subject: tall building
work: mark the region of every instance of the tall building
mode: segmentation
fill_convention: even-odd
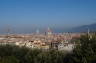
[[[88,31],[87,32],[89,36],[90,33],[90,29],[88,27]]]
[[[48,35],[52,35],[52,32],[50,28],[48,27],[47,33]]]

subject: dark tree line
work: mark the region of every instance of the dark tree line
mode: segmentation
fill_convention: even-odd
[[[0,45],[0,63],[96,63],[96,34],[92,34],[94,35],[91,35],[91,37],[88,35],[81,36],[81,38],[77,40],[76,41],[77,45],[75,49],[74,49],[72,53],[68,53],[67,55],[64,51],[60,51],[54,50],[45,51],[38,49],[29,49],[25,47],[21,47],[9,45]]]
[[[78,40],[76,48],[74,49],[72,54],[68,54],[65,58],[67,59],[67,62],[65,63],[96,63],[96,34],[92,34],[88,35],[89,34],[81,36],[80,40],[79,38]]]
[[[0,47],[0,63],[60,63],[58,62],[63,63],[63,59],[65,56],[66,55],[62,52],[61,52],[54,50],[47,51],[43,51],[39,49],[29,49],[25,47],[21,47],[8,45],[3,46],[5,45],[1,46]]]

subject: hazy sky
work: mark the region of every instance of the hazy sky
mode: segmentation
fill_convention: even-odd
[[[30,28],[28,29],[32,28],[32,29],[37,27],[42,28],[51,27],[60,28],[58,27],[64,28],[62,27],[66,28],[71,27],[78,26],[86,24],[89,24],[96,23],[96,0],[0,0],[0,28],[9,26],[17,29],[25,29]]]

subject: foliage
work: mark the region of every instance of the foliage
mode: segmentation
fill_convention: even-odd
[[[23,47],[14,46],[8,45],[0,45],[0,63],[60,63],[58,62],[63,63],[64,52],[60,52],[56,50],[42,51],[44,50],[34,49],[30,49]]]
[[[88,35],[89,34],[81,36],[81,38],[77,41],[81,43],[76,45],[78,46],[73,50],[73,53],[68,57],[67,55],[68,59],[67,58],[68,62],[67,63],[95,63],[96,61],[96,34],[92,34]],[[70,61],[71,61],[72,62],[70,62]]]

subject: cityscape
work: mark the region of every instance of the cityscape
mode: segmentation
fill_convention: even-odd
[[[0,0],[0,63],[96,63],[96,0]]]
[[[83,35],[85,33],[56,33],[52,32],[52,31],[49,27],[45,33],[39,33],[39,31],[37,32],[36,30],[36,33],[30,34],[11,34],[9,33],[4,35],[0,35],[0,44],[4,45],[8,44],[20,46],[20,47],[24,46],[30,48],[35,48],[47,50],[52,49],[60,50],[64,50],[70,52],[74,49],[75,45],[76,45],[74,41],[72,41],[73,39],[80,38],[80,35]]]

